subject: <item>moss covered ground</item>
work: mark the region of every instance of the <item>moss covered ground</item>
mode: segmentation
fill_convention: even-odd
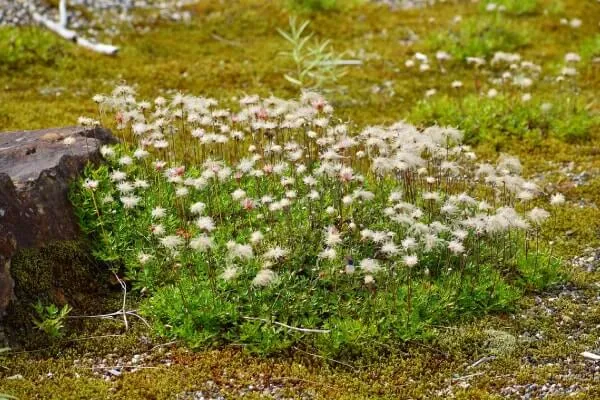
[[[65,339],[0,354],[0,392],[24,399],[151,399],[186,398],[185,392],[219,393],[226,398],[269,398],[274,390],[283,398],[439,398],[488,399],[508,397],[503,388],[529,384],[581,385],[575,396],[557,389],[553,398],[600,399],[599,373],[579,355],[583,350],[597,351],[600,321],[598,294],[599,273],[569,266],[570,259],[600,245],[600,131],[598,122],[600,83],[600,31],[600,4],[594,1],[564,0],[540,0],[499,17],[482,11],[484,5],[471,2],[447,2],[419,10],[390,11],[387,7],[365,4],[340,12],[302,14],[318,38],[331,39],[333,47],[349,58],[361,58],[363,65],[350,68],[337,84],[322,89],[340,114],[360,124],[388,123],[405,118],[419,124],[459,124],[470,136],[482,158],[493,158],[502,151],[520,156],[527,175],[536,177],[548,193],[559,189],[571,205],[562,209],[544,234],[551,241],[554,254],[563,258],[571,276],[565,287],[523,299],[515,315],[495,315],[457,327],[439,327],[439,336],[429,342],[409,343],[397,349],[379,348],[359,360],[328,360],[301,352],[265,359],[254,357],[235,347],[193,353],[174,344],[164,345],[146,338],[149,334],[140,323],[124,334],[120,321],[90,320],[69,327]],[[124,26],[121,36],[113,40],[122,48],[118,57],[108,58],[85,51],[38,28],[0,28],[0,131],[41,128],[75,124],[79,116],[96,113],[93,94],[107,92],[122,81],[134,85],[142,97],[178,91],[223,98],[255,93],[293,98],[299,90],[282,77],[293,66],[280,53],[286,45],[274,28],[286,29],[290,11],[273,1],[235,0],[226,2],[204,1],[189,7],[193,17],[190,23],[157,22]],[[550,122],[476,93],[488,91],[487,79],[472,66],[455,60],[446,66],[446,73],[422,73],[404,66],[416,51],[433,56],[438,49],[461,55],[491,56],[497,50],[514,52],[541,65],[544,71],[560,71],[566,52],[578,52],[582,58],[571,90],[560,90],[545,77],[532,91],[536,108],[546,101],[563,110]],[[144,354],[144,361],[116,376],[105,371],[132,358],[134,354]],[[560,23],[561,18],[582,20],[578,30]],[[470,368],[476,361],[491,354],[497,358]],[[465,83],[460,93],[450,85],[455,79]],[[424,93],[434,87],[438,93],[427,101]],[[498,340],[509,343],[499,351],[493,344]]]

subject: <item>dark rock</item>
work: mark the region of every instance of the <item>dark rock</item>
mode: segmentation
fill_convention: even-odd
[[[4,313],[9,302],[14,296],[13,290],[14,284],[10,272],[10,260],[18,249],[45,247],[50,241],[65,241],[76,240],[79,235],[78,224],[68,198],[69,186],[79,175],[88,162],[98,163],[101,159],[100,148],[103,144],[116,142],[110,131],[100,128],[69,127],[34,131],[9,132],[0,134],[0,316]]]

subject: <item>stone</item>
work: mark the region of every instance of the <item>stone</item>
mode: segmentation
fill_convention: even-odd
[[[45,247],[50,241],[61,241],[76,240],[80,235],[78,223],[68,198],[69,186],[80,174],[88,162],[97,163],[101,161],[100,149],[102,145],[116,142],[110,131],[100,128],[68,127],[64,128],[0,133],[0,317],[4,314],[9,302],[14,299],[14,283],[10,273],[11,259],[19,249]]]

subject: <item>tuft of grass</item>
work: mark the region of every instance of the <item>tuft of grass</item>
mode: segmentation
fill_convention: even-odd
[[[496,51],[513,52],[522,49],[527,46],[535,39],[533,31],[501,16],[486,16],[468,19],[456,27],[451,27],[446,31],[433,32],[426,40],[426,47],[434,52],[441,50],[448,52],[461,61],[469,57],[479,57],[490,58]]]
[[[461,98],[452,98],[448,96],[441,96],[421,101],[414,107],[408,119],[417,124],[435,124],[455,126],[465,131],[467,141],[474,143],[488,142],[493,143],[502,142],[508,137],[538,141],[551,137],[571,142],[580,142],[588,139],[593,129],[597,129],[600,121],[597,115],[591,113],[580,99],[567,99],[566,101],[549,103],[542,100],[533,100],[527,103],[521,101],[519,97],[508,95],[491,99],[478,94],[468,94]]]
[[[540,0],[486,0],[481,3],[480,8],[482,12],[500,12],[519,16],[528,15],[532,15],[538,12],[540,4]],[[488,11],[488,8],[493,4],[494,10],[492,11]]]
[[[65,44],[60,38],[50,32],[35,28],[24,28],[4,27],[0,29],[0,71],[8,72],[21,70],[33,64],[48,67],[56,67],[65,53],[65,47],[69,47],[69,43]]]
[[[326,11],[343,11],[354,7],[365,2],[362,0],[285,0],[287,5],[293,10],[317,12]]]

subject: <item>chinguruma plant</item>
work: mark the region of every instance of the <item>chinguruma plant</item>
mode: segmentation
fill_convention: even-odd
[[[141,308],[161,335],[185,339],[192,347],[231,342],[265,354],[295,346],[313,346],[330,355],[359,355],[367,346],[432,335],[436,326],[490,312],[510,310],[523,290],[536,290],[559,280],[558,261],[542,253],[541,228],[549,213],[538,207],[542,193],[538,185],[522,178],[519,160],[503,155],[495,165],[476,162],[476,155],[463,142],[460,130],[436,126],[421,130],[401,121],[390,126],[371,126],[357,132],[334,118],[332,106],[318,94],[306,92],[296,101],[248,96],[241,99],[237,111],[219,107],[217,100],[178,94],[170,101],[159,96],[153,103],[136,101],[132,88],[119,86],[110,96],[96,96],[102,119],[115,129],[122,141],[118,146],[101,148],[107,165],[88,168],[79,188],[71,194],[85,230],[94,236],[97,256],[124,264],[128,280],[147,296]],[[81,123],[92,126],[101,122],[82,117]],[[558,208],[564,199],[557,195],[552,203]]]

